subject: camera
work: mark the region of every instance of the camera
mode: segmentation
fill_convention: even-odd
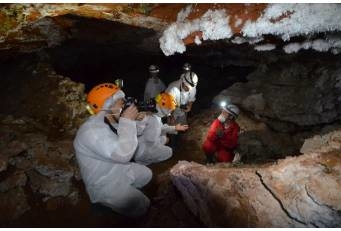
[[[128,107],[133,104],[137,107],[138,111],[142,111],[157,112],[156,107],[156,103],[154,99],[151,99],[147,101],[139,100],[133,97],[127,97],[125,101],[125,105],[122,111],[123,111]]]
[[[187,104],[181,104],[180,107],[180,109],[182,109],[186,110],[187,108]]]

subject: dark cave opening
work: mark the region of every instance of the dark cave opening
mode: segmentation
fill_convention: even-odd
[[[84,83],[86,88],[86,92],[98,84],[106,82],[112,82],[117,78],[122,78],[124,81],[124,90],[127,95],[142,99],[146,81],[149,77],[148,69],[149,65],[154,64],[160,67],[160,71],[159,76],[167,86],[171,82],[179,79],[182,72],[182,67],[185,62],[191,63],[193,71],[195,71],[199,77],[198,91],[196,103],[194,105],[194,112],[197,113],[202,109],[209,108],[212,104],[212,98],[221,91],[236,82],[242,82],[246,81],[246,76],[254,70],[254,67],[249,67],[229,66],[222,69],[205,65],[199,60],[194,57],[189,57],[185,55],[178,55],[167,57],[162,55],[133,53],[136,48],[132,47],[124,54],[116,54],[115,47],[111,48],[92,43],[82,43],[82,41],[70,41],[49,51],[53,65],[57,73],[69,77],[75,81]],[[65,54],[65,50],[69,51]]]

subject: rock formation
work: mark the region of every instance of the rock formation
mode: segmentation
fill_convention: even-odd
[[[298,157],[288,157],[273,164],[268,164],[261,166],[246,166],[234,167],[228,164],[222,164],[212,167],[207,167],[196,163],[183,161],[179,163],[171,169],[171,179],[181,193],[189,209],[206,225],[210,227],[340,227],[340,220],[341,199],[340,195],[341,185],[340,177],[341,171],[341,134],[339,130],[323,136],[324,139],[328,138],[328,146],[321,145],[312,151]]]
[[[214,102],[226,99],[240,106],[247,111],[251,112],[258,118],[264,121],[273,128],[279,131],[295,131],[295,127],[300,126],[309,126],[334,122],[340,118],[341,113],[340,88],[341,69],[339,61],[333,59],[327,62],[321,62],[316,59],[310,59],[307,55],[301,56],[298,55],[291,58],[290,63],[285,59],[280,59],[274,62],[259,66],[258,69],[247,77],[248,83],[237,83],[225,90],[215,97]]]
[[[51,199],[62,197],[71,204],[76,204],[78,200],[78,190],[72,182],[81,180],[78,167],[75,158],[73,146],[73,137],[78,126],[86,117],[84,85],[76,83],[53,72],[49,67],[38,64],[37,68],[32,71],[33,75],[32,79],[21,83],[26,85],[20,89],[20,83],[13,87],[17,88],[17,94],[13,102],[7,102],[9,108],[15,109],[15,116],[2,114],[0,118],[0,198],[1,216],[0,221],[3,225],[18,218],[31,208],[30,202],[32,194],[41,196],[41,202],[47,205]],[[36,99],[35,103],[31,101],[18,110],[18,103],[21,97],[25,98],[30,95],[30,100]],[[27,90],[27,84],[31,84],[32,88]],[[13,108],[11,104],[17,104]],[[47,100],[43,98],[48,95]]]
[[[10,115],[4,119],[4,123],[30,124],[32,126],[36,126],[48,133],[51,136],[59,137],[63,134],[74,134],[77,128],[84,120],[88,115],[86,108],[84,88],[84,84],[74,82],[69,79],[57,74],[48,63],[48,61],[43,62],[27,60],[22,62],[16,69],[11,71],[2,77],[2,83],[0,96],[6,98],[10,97],[10,100],[5,100],[0,112],[3,116]]]
[[[313,49],[324,52],[330,51],[334,54],[340,53],[340,36],[334,36],[331,32],[340,31],[339,18],[341,7],[336,4],[214,4],[5,4],[0,7],[0,17],[2,25],[0,32],[0,50],[17,50],[24,52],[37,50],[43,47],[52,47],[71,37],[75,22],[72,18],[63,17],[69,15],[121,23],[138,27],[151,29],[155,32],[157,39],[147,39],[145,43],[158,43],[160,37],[160,47],[165,55],[171,55],[177,52],[183,53],[186,49],[186,45],[193,44],[199,45],[208,40],[216,40],[229,39],[229,43],[238,44],[247,43],[252,44],[257,51],[266,51],[275,49],[279,43],[285,53],[294,53],[302,49]],[[296,37],[309,35],[308,39],[303,42],[294,38]],[[327,37],[317,34],[323,32],[328,33]]]

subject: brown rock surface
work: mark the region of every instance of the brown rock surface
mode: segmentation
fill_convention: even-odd
[[[153,4],[6,4],[0,5],[0,20],[2,25],[0,31],[0,50],[13,49],[24,51],[29,51],[36,50],[42,47],[52,46],[56,45],[67,38],[67,30],[73,26],[73,21],[57,17],[69,14],[69,15],[120,22],[130,25],[161,30],[166,24],[158,18],[148,16],[152,10],[154,6]]]
[[[160,33],[168,24],[176,21],[179,12],[190,4],[176,3],[178,4],[151,4],[147,3],[137,4],[90,4],[7,4],[0,7],[0,19],[3,25],[0,30],[0,50],[15,49],[22,51],[29,51],[36,50],[42,47],[49,47],[54,46],[67,39],[68,35],[67,31],[74,26],[74,21],[63,17],[65,15],[73,15],[82,17],[98,19],[123,23],[129,25],[152,29]],[[192,4],[193,11],[188,15],[188,19],[192,20],[200,17],[209,10],[225,9],[231,16],[230,25],[234,33],[239,33],[242,27],[246,21],[255,21],[261,14],[268,4],[211,4]],[[194,43],[194,37],[189,36],[186,40],[186,44]],[[235,24],[236,20],[241,20],[237,27]]]
[[[340,131],[335,131],[330,142],[334,143],[333,148],[322,149],[297,157],[288,157],[283,160],[279,160],[277,164],[258,166],[241,166],[237,168],[227,164],[220,164],[213,167],[207,167],[196,163],[183,161],[171,169],[171,179],[181,193],[189,209],[202,220],[204,224],[210,227],[341,227],[341,193],[341,146]]]
[[[58,138],[65,133],[72,134],[76,133],[76,129],[88,116],[85,106],[85,100],[86,96],[84,92],[84,84],[74,82],[66,77],[56,74],[53,68],[47,63],[38,62],[27,66],[24,64],[18,67],[18,73],[4,77],[0,95],[4,97],[11,95],[14,91],[17,93],[16,97],[6,101],[3,106],[8,109],[5,114],[13,115],[5,118],[0,122],[3,124],[20,127],[25,130],[29,130],[33,132],[40,130],[48,134],[49,137],[54,136]],[[11,150],[15,151],[14,147],[19,151],[25,149],[25,145],[31,145],[27,142],[22,144],[13,144]],[[14,138],[8,137],[9,141],[3,141],[8,145]],[[41,56],[46,55],[42,51]],[[0,150],[2,145],[0,144]]]

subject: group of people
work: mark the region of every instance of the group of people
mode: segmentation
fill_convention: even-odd
[[[184,71],[181,75],[180,79],[169,84],[168,89],[158,76],[159,69],[155,64],[149,67],[150,77],[145,86],[144,101],[154,100],[156,110],[152,112],[138,111],[136,104],[128,104],[124,92],[117,85],[110,83],[99,84],[89,92],[87,97],[88,105],[93,114],[78,130],[74,143],[77,159],[83,180],[92,203],[104,205],[121,214],[135,217],[143,214],[149,209],[150,201],[139,189],[146,185],[152,179],[152,172],[146,165],[169,159],[173,154],[172,148],[166,145],[169,141],[167,134],[175,134],[185,131],[189,128],[187,124],[187,113],[191,110],[195,99],[198,77],[191,69],[191,65],[187,63],[183,66]],[[233,151],[237,145],[239,126],[235,121],[240,111],[234,104],[223,105],[221,113],[211,126],[206,139],[203,145],[203,149],[206,155],[207,163],[213,163],[214,161],[231,162],[234,156]],[[163,117],[168,117],[168,123],[161,122]]]

